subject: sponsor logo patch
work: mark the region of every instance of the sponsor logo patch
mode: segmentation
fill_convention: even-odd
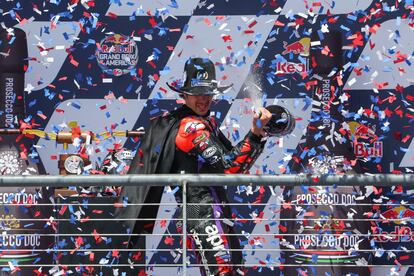
[[[217,148],[213,146],[214,147],[209,147],[202,152],[202,157],[206,159],[211,157],[216,153],[217,149]]]
[[[192,143],[196,145],[203,141],[207,139],[207,134],[203,132],[202,134],[198,136],[194,139],[193,139]]]

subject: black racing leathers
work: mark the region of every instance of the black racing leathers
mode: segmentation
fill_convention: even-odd
[[[264,144],[260,138],[249,132],[242,141],[233,147],[220,131],[211,117],[201,117],[194,114],[184,118],[180,121],[175,141],[176,150],[171,172],[176,173],[184,171],[188,173],[246,173],[262,151]],[[191,187],[187,193],[187,202],[188,230],[197,253],[198,260],[202,264],[201,271],[203,275],[244,275],[241,265],[243,261],[238,240],[235,236],[225,235],[233,232],[229,208],[224,205],[227,201],[224,189],[220,187]],[[180,196],[176,200],[181,201]]]

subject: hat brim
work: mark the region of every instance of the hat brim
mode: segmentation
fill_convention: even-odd
[[[166,83],[169,88],[174,91],[178,93],[192,95],[196,95],[194,96],[201,95],[216,95],[221,93],[225,93],[226,91],[227,90],[233,86],[233,84],[232,84],[225,86],[217,86],[213,85],[209,86],[196,86],[188,88],[183,87],[179,88],[176,87],[168,83]]]

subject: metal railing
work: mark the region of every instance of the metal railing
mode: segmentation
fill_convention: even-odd
[[[145,185],[158,186],[165,186],[165,184],[170,184],[185,186],[185,184],[192,186],[211,186],[213,182],[217,186],[228,185],[226,186],[253,185],[298,186],[302,185],[319,186],[335,185],[342,186],[359,186],[374,185],[382,187],[389,187],[395,185],[403,185],[407,188],[414,188],[414,174],[385,174],[367,175],[355,174],[315,176],[309,175],[257,175],[235,174],[165,174],[161,175],[94,175],[80,176],[76,175],[58,176],[0,176],[0,185],[4,187],[12,187],[19,186],[23,187],[34,186],[47,186],[52,187],[79,186],[83,187],[109,185],[126,186],[141,186]]]
[[[146,185],[155,186],[179,186],[182,190],[182,202],[178,204],[182,209],[182,219],[169,219],[169,221],[182,220],[183,228],[182,234],[170,234],[174,236],[182,236],[182,274],[187,275],[187,236],[188,222],[196,219],[187,218],[187,192],[189,188],[196,186],[246,186],[250,185],[257,186],[283,186],[283,188],[301,186],[365,186],[390,187],[401,185],[407,189],[414,189],[414,175],[407,174],[359,175],[334,175],[320,176],[298,175],[233,175],[221,174],[209,175],[205,174],[199,175],[175,174],[171,175],[128,175],[122,176],[116,175],[60,176],[0,176],[0,187],[44,187],[57,188],[73,186],[83,187],[100,186],[142,186]],[[357,219],[351,218],[343,219],[339,221],[384,221],[383,218]],[[398,221],[413,222],[414,218],[390,218],[385,221]],[[53,206],[64,206],[77,205],[74,203],[69,204],[55,202]],[[130,236],[165,235],[163,234],[142,234],[131,233]],[[278,233],[260,233],[261,236],[269,236],[282,235]],[[246,203],[226,203],[230,206],[239,206],[246,205]],[[278,221],[295,221],[299,218],[283,218]],[[242,266],[268,266],[268,264],[245,264]],[[48,222],[48,218],[25,219],[31,221],[37,220]],[[291,251],[288,249],[274,248],[269,251]],[[140,249],[121,249],[117,251],[143,251]],[[94,203],[95,206],[106,206],[114,204],[100,203]],[[97,218],[99,219],[89,218],[88,221],[104,221],[107,219]],[[77,237],[95,235],[87,233],[76,234]],[[266,203],[247,203],[251,205],[266,206]],[[291,206],[311,205],[310,203],[298,203]],[[118,233],[111,233],[110,236],[120,236],[126,234]],[[359,206],[369,206],[374,203],[360,203]],[[66,221],[71,219],[54,219],[53,222]],[[297,233],[284,233],[283,236],[289,237]],[[265,218],[260,218],[260,221],[273,221],[273,219]],[[16,203],[3,203],[2,206],[12,206]],[[319,221],[322,219],[309,217],[305,219]],[[400,203],[391,203],[387,206],[400,206]],[[71,234],[58,234],[62,237],[71,237]],[[129,206],[144,205],[144,203],[129,204]],[[242,219],[246,221],[254,221],[258,218]],[[58,252],[70,251],[70,249],[58,249]],[[401,249],[400,252],[410,252],[414,250]],[[33,205],[40,206],[49,204],[38,203]],[[175,204],[153,204],[166,206]],[[91,251],[87,249],[76,249],[80,251]],[[98,252],[106,249],[93,249]],[[127,266],[129,265],[117,264],[115,266]],[[361,251],[376,251],[372,250],[361,249]],[[138,220],[138,218],[129,218],[129,220]],[[332,206],[341,205],[333,202]],[[29,203],[23,205],[28,206],[33,204]],[[112,222],[115,218],[108,218]],[[100,233],[102,237],[107,233]],[[238,236],[242,234],[228,234]],[[326,265],[313,265],[317,267]],[[158,221],[165,218],[157,218]],[[43,234],[47,236],[55,234]],[[78,205],[84,204],[79,201]],[[26,234],[15,234],[24,236]],[[162,252],[161,248],[156,250]],[[290,264],[283,264],[284,267]],[[361,236],[366,235],[361,232]],[[147,220],[143,218],[139,220]]]

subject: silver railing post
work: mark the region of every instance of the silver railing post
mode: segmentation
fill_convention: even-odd
[[[182,213],[183,225],[182,229],[183,233],[183,241],[182,239],[183,247],[183,252],[182,256],[183,260],[183,275],[186,276],[187,274],[187,223],[187,180],[183,180],[182,182],[181,180],[182,188],[182,198],[183,198],[182,202],[183,206],[182,207]]]

